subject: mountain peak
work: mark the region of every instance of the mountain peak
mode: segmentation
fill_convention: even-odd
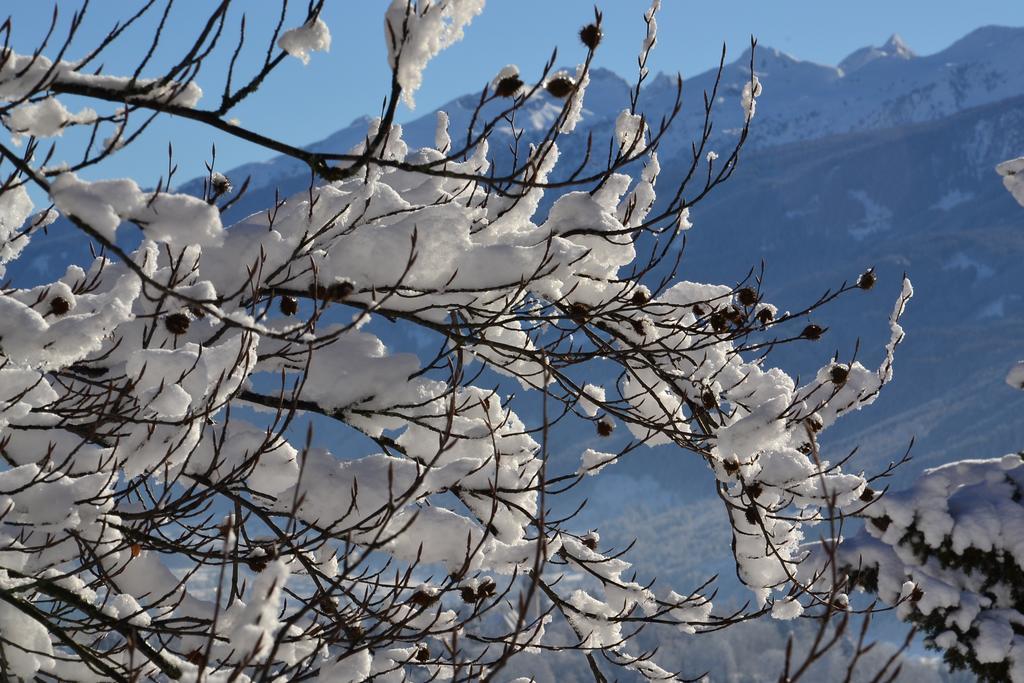
[[[846,76],[870,63],[880,59],[893,59],[908,60],[918,56],[907,45],[899,34],[893,33],[883,45],[879,47],[871,46],[858,49],[841,61],[838,66]]]
[[[795,57],[781,50],[765,45],[759,44],[754,51],[755,65],[755,70],[767,69],[773,66],[781,65],[786,66],[795,64],[801,61]],[[751,52],[751,48],[747,47],[740,56],[734,63],[744,66],[748,66],[750,62]]]
[[[917,56],[907,45],[899,34],[893,33],[881,48],[881,50],[891,56],[896,56],[907,59]]]

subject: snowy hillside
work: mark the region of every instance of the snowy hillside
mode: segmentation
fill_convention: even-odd
[[[748,144],[752,148],[762,148],[837,134],[894,127],[936,120],[970,108],[1024,94],[1024,70],[1019,68],[1020,55],[1024,52],[1024,28],[991,27],[975,30],[946,49],[932,55],[918,56],[895,35],[882,46],[860,48],[834,67],[807,62],[765,45],[757,48],[755,68],[765,87],[758,111],[757,127]],[[583,127],[606,133],[628,97],[629,83],[609,70],[594,68],[586,94]],[[741,125],[739,94],[749,77],[749,48],[726,66],[717,101],[715,125],[720,134],[727,137]],[[663,156],[689,149],[690,137],[699,129],[702,115],[699,95],[714,86],[714,70],[684,79],[684,108],[681,122],[663,146]],[[252,176],[254,193],[277,184],[305,183],[308,175],[301,164],[291,159],[282,158],[242,166],[232,172],[238,177]],[[649,118],[654,121],[667,112],[675,99],[675,77],[662,74],[651,78],[640,99]],[[345,151],[363,140],[370,119],[363,117],[325,139],[310,145],[311,149]],[[516,123],[530,131],[544,130],[557,110],[552,99],[542,94],[525,107],[527,115]],[[441,107],[450,117],[452,131],[464,130],[480,97],[478,92],[455,98]],[[432,111],[404,124],[406,139],[416,146],[431,143],[437,121]]]

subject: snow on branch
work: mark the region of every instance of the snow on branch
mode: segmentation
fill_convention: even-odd
[[[910,283],[901,284],[882,365],[875,371],[821,348],[828,303],[874,285],[873,270],[788,314],[765,300],[763,275],[728,284],[691,283],[676,276],[689,210],[729,176],[727,172],[659,187],[658,145],[683,105],[655,125],[636,105],[646,59],[655,41],[657,1],[646,14],[640,74],[605,142],[592,142],[582,102],[601,35],[600,13],[578,33],[589,54],[574,72],[502,70],[467,117],[439,113],[431,147],[417,148],[394,119],[399,98],[411,106],[429,60],[457,40],[483,6],[482,0],[393,1],[384,16],[393,79],[383,112],[353,149],[304,150],[239,126],[227,112],[259,88],[271,88],[277,64],[331,46],[317,2],[294,24],[286,11],[266,42],[266,59],[244,78],[239,63],[209,92],[224,92],[215,108],[199,109],[198,74],[227,34],[224,2],[208,13],[174,67],[143,79],[145,60],[114,77],[90,65],[117,33],[77,63],[52,46],[30,56],[0,51],[0,122],[24,147],[0,142],[0,265],[9,279],[0,296],[0,662],[14,677],[86,680],[492,680],[519,660],[557,649],[572,651],[596,677],[630,675],[661,681],[700,672],[669,672],[637,641],[640,628],[666,628],[683,636],[763,616],[790,619],[841,599],[801,574],[808,529],[840,523],[873,497],[865,475],[820,447],[820,434],[848,411],[867,406],[890,380]],[[732,535],[737,577],[754,594],[754,606],[733,614],[715,610],[711,581],[681,590],[641,577],[632,557],[583,526],[565,494],[660,444],[708,469]],[[251,183],[208,164],[202,181],[174,190],[172,157],[160,182],[143,190],[143,178],[104,178],[104,162],[170,113],[301,162],[307,186],[295,194],[246,196]],[[820,357],[820,370],[801,387],[770,351],[781,344],[799,344]],[[695,154],[705,160],[715,98],[709,98]],[[535,131],[517,128],[535,105],[552,113]],[[68,261],[34,274],[26,264],[42,252]],[[719,146],[725,169],[736,166],[746,125],[730,150]],[[555,429],[572,429],[573,452],[555,452]],[[743,101],[749,125],[759,87],[753,74]],[[92,127],[81,148],[66,129]]]

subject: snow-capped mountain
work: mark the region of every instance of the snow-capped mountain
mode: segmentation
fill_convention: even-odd
[[[969,109],[1024,94],[1024,70],[1018,66],[1024,50],[1024,28],[980,27],[941,52],[919,57],[896,35],[880,47],[862,47],[833,67],[805,61],[762,45],[755,50],[755,70],[764,87],[748,149],[763,148],[859,131],[878,130],[932,121]],[[627,100],[630,84],[609,70],[594,68],[586,95],[582,128],[593,130],[596,135],[608,134]],[[242,202],[235,213],[258,209],[261,188],[277,188],[284,197],[308,184],[308,170],[294,159],[279,157],[268,161],[244,165],[230,172],[236,180],[251,176],[253,201]],[[725,66],[715,103],[714,120],[719,144],[727,145],[743,121],[738,95],[749,78],[750,49]],[[662,159],[688,152],[691,141],[702,125],[702,93],[713,89],[716,72],[712,70],[684,79],[684,106],[681,118],[662,145]],[[661,74],[648,81],[640,101],[651,122],[667,113],[675,100],[676,77]],[[539,135],[557,113],[557,104],[542,93],[527,104],[515,124]],[[371,119],[364,117],[309,147],[318,150],[346,151],[364,139]],[[465,129],[478,102],[479,91],[453,99],[441,107],[449,116],[453,133]],[[434,111],[403,124],[405,138],[414,146],[431,144],[437,123]],[[195,189],[187,183],[182,189]]]
[[[835,67],[806,62],[770,47],[758,47],[755,52],[754,68],[765,90],[758,103],[757,134],[749,141],[752,147],[764,147],[844,133],[887,128],[936,120],[969,108],[1024,94],[1024,70],[1019,69],[1020,55],[1024,49],[1024,29],[991,26],[975,30],[946,49],[932,55],[918,56],[895,35],[880,47],[866,47],[852,53]],[[717,99],[720,130],[738,127],[742,113],[737,103],[742,86],[749,80],[750,50],[726,67]],[[673,79],[661,76],[646,89],[647,107],[651,113],[665,112],[675,94]],[[713,86],[714,72],[705,72],[684,83],[692,97]],[[695,130],[701,113],[693,106],[686,119],[689,130]]]
[[[909,60],[918,56],[912,51],[898,34],[893,34],[885,44],[880,47],[870,46],[859,49],[850,54],[838,64],[838,68],[845,74],[850,74],[867,64],[878,59],[888,59],[895,58]]]

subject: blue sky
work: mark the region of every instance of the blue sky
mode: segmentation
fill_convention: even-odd
[[[919,55],[938,51],[973,29],[988,24],[1024,26],[1024,3],[1019,0],[861,0],[841,3],[818,0],[734,0],[727,2],[665,0],[659,20],[659,44],[651,60],[651,70],[695,75],[716,63],[723,41],[735,58],[755,34],[762,45],[778,48],[802,59],[833,65],[858,47],[882,44],[891,33],[899,33]],[[308,67],[289,59],[259,94],[232,113],[247,126],[300,145],[323,138],[363,114],[379,112],[387,84],[382,18],[386,0],[328,0],[324,17],[332,30],[333,44],[330,54],[315,54]],[[543,0],[492,0],[470,28],[464,41],[438,56],[427,69],[415,113],[403,108],[398,119],[406,120],[432,110],[455,96],[479,90],[505,63],[517,63],[528,78],[537,73],[555,46],[559,47],[559,64],[576,64],[584,53],[575,32],[593,17],[593,3]],[[191,124],[178,122],[161,125],[95,175],[138,175],[143,185],[155,181],[165,165],[167,141],[173,141],[181,168],[178,181],[200,174],[212,141],[208,132]],[[596,62],[629,78],[636,72],[635,54],[643,35],[642,16],[648,1],[619,0],[603,3],[606,35]],[[227,32],[230,40],[214,55],[198,82],[210,93],[204,101],[212,105],[222,79],[241,13],[248,13],[249,50],[250,64],[261,57],[264,40],[277,16],[276,2],[252,0],[237,3]],[[214,5],[192,0],[180,3],[171,14],[165,40],[155,53],[154,64],[167,63],[198,30],[196,8]],[[18,3],[13,9],[15,50],[28,51],[45,31],[54,3],[49,2]],[[148,24],[124,37],[103,59],[108,73],[121,73],[150,47],[157,13]],[[111,10],[116,6],[135,8],[137,2],[95,2],[72,57],[80,56],[118,18]],[[242,142],[218,140],[218,167],[223,169],[269,156],[264,151]],[[305,3],[292,1],[290,26],[298,22]],[[60,0],[63,24],[79,4]],[[145,161],[147,172],[135,173]]]

